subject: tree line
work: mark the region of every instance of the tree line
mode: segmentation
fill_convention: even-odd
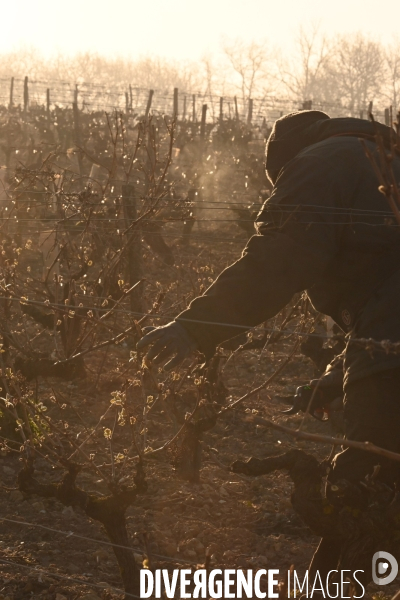
[[[314,104],[342,106],[346,113],[352,116],[365,116],[370,102],[376,107],[382,108],[391,105],[396,113],[399,107],[400,81],[400,38],[380,41],[367,34],[362,33],[328,36],[321,32],[317,26],[299,29],[289,51],[272,45],[267,38],[248,42],[240,39],[222,40],[220,52],[212,56],[204,56],[196,62],[174,61],[158,56],[147,56],[136,59],[122,56],[108,57],[93,52],[79,53],[72,56],[66,56],[60,53],[45,57],[35,48],[22,48],[2,54],[0,64],[0,78],[23,77],[28,73],[30,79],[99,84],[109,88],[125,90],[128,84],[166,92],[175,87],[186,91],[226,96],[237,96],[244,104],[251,98],[282,98],[303,103],[311,100]]]

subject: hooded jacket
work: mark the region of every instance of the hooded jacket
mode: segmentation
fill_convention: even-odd
[[[223,271],[203,296],[195,299],[177,319],[196,340],[201,351],[209,358],[219,343],[243,332],[243,326],[250,328],[276,315],[291,299],[295,293],[306,290],[313,305],[317,310],[332,317],[349,336],[345,356],[345,384],[373,373],[400,366],[400,356],[377,351],[373,354],[352,340],[359,338],[400,341],[400,232],[386,199],[378,190],[379,183],[360,141],[362,137],[373,153],[377,153],[374,124],[351,118],[331,119],[323,113],[313,111],[279,128],[277,122],[267,146],[266,169],[275,186],[257,218],[257,234],[250,239],[239,260]],[[388,127],[378,125],[379,131],[388,147],[391,133]],[[400,158],[395,157],[392,163],[396,181],[400,182]]]

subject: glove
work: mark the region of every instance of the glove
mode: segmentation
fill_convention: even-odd
[[[190,354],[197,349],[197,344],[184,328],[179,322],[174,321],[166,325],[155,329],[145,335],[137,344],[137,350],[142,350],[153,343],[146,356],[147,360],[153,360],[154,364],[158,364],[173,356],[175,356],[164,365],[164,370],[169,371],[178,365]]]
[[[296,393],[292,398],[293,407],[291,408],[280,412],[288,415],[297,414],[300,412],[305,412],[308,410],[311,415],[318,420],[326,420],[325,417],[326,412],[325,409],[329,407],[330,403],[334,398],[331,398],[330,389],[328,388],[321,388],[323,389],[313,387],[313,382],[308,385],[300,386],[296,389]]]

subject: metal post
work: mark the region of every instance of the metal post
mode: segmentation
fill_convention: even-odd
[[[11,77],[10,92],[10,96],[9,109],[12,109],[13,105],[13,100],[14,82],[14,77]]]
[[[236,120],[239,120],[239,115],[238,108],[237,97],[235,96],[234,95],[235,112],[235,116]]]
[[[29,105],[29,95],[28,80],[28,76],[26,76],[24,80],[24,113],[26,113],[28,109]]]
[[[192,96],[192,120],[194,124],[196,121],[196,97],[194,93]]]
[[[186,117],[186,107],[187,99],[184,95],[183,104],[182,121],[185,121]]]
[[[204,104],[202,107],[202,115],[201,120],[200,137],[203,142],[204,141],[206,128],[206,122],[207,108],[207,104]]]
[[[177,119],[178,115],[178,88],[174,88],[173,105],[173,118],[176,119]]]

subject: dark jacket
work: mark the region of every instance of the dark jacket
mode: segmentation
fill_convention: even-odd
[[[202,297],[196,298],[178,319],[195,339],[206,356],[212,355],[217,344],[244,331],[233,325],[252,327],[276,315],[291,299],[296,292],[306,290],[312,303],[317,310],[332,317],[349,335],[345,359],[345,384],[372,373],[400,365],[400,356],[377,351],[374,355],[350,340],[355,338],[400,341],[400,230],[394,219],[386,199],[378,190],[379,183],[359,139],[363,137],[371,150],[376,151],[373,125],[366,121],[347,118],[323,120],[312,125],[304,138],[308,143],[280,171],[270,198],[265,203],[257,219],[258,232],[249,241],[240,259],[224,271]],[[400,183],[400,158],[395,158],[393,165],[396,180]],[[388,128],[382,132],[387,136]]]

